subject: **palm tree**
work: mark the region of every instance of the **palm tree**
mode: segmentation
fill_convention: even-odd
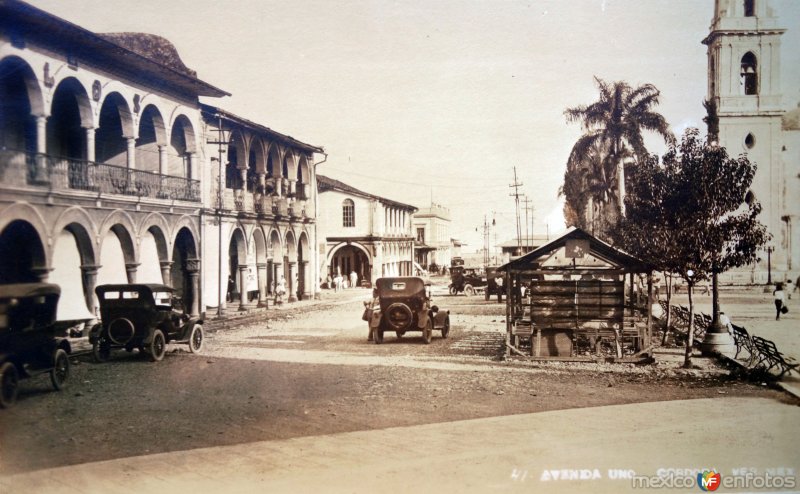
[[[569,108],[564,112],[568,122],[580,122],[585,133],[574,145],[567,162],[567,172],[562,192],[573,211],[579,215],[586,215],[586,204],[593,203],[594,214],[603,214],[605,223],[613,222],[622,211],[624,179],[623,162],[630,157],[638,161],[646,159],[648,154],[644,145],[643,130],[652,131],[662,136],[667,143],[673,142],[674,138],[664,117],[652,109],[659,103],[660,92],[651,83],[634,88],[624,81],[609,83],[595,77],[600,94],[599,100],[591,104]],[[577,178],[568,176],[578,170],[586,176]],[[616,203],[616,207],[610,207],[612,200]]]

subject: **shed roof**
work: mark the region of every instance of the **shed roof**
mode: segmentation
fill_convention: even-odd
[[[514,271],[530,269],[538,269],[542,261],[560,249],[566,246],[569,240],[584,240],[589,242],[589,254],[619,269],[629,272],[645,272],[652,271],[653,267],[641,260],[622,251],[578,228],[572,228],[559,237],[525,255],[511,261],[499,267],[498,271]],[[569,271],[573,266],[565,264],[563,271]],[[560,271],[553,268],[554,273]]]

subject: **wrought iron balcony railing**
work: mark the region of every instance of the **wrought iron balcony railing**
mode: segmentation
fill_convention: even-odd
[[[0,175],[5,185],[36,186],[48,187],[55,190],[71,189],[141,197],[197,202],[201,201],[200,184],[199,180],[163,175],[152,172],[81,160],[60,158],[41,154],[24,154],[24,170],[14,170],[22,164],[23,153],[5,150],[0,153]]]

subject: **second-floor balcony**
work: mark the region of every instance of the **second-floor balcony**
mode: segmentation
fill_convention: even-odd
[[[142,198],[165,199],[194,202],[199,202],[201,198],[199,181],[180,177],[164,175],[157,173],[101,163],[7,150],[0,150],[0,179],[4,186],[39,187],[51,190],[66,190],[87,191],[108,194],[134,196]]]

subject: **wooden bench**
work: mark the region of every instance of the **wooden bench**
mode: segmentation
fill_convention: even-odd
[[[797,369],[800,364],[793,359],[787,357],[780,353],[775,345],[772,341],[754,335],[750,337],[757,354],[757,359],[753,365],[754,367],[761,368],[768,372],[774,368],[781,371],[778,375],[779,378],[785,374]]]
[[[748,361],[750,364],[756,354],[750,335],[744,327],[739,326],[732,324],[732,335],[736,348],[736,352],[733,358],[737,358],[743,349],[747,350],[748,354]]]

